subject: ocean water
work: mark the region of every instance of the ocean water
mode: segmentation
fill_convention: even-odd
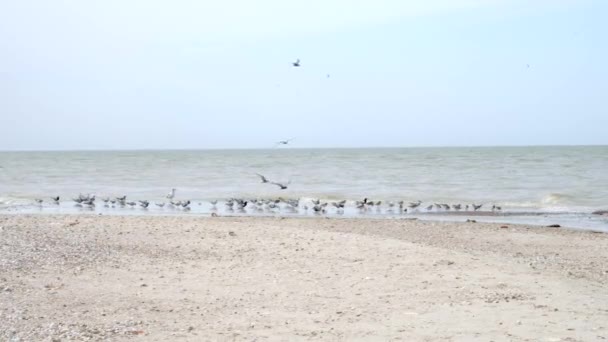
[[[423,206],[436,202],[454,204],[484,203],[487,210],[494,204],[502,207],[503,216],[522,216],[563,215],[586,227],[590,212],[608,208],[608,146],[582,146],[578,147],[478,147],[442,148],[303,149],[279,148],[263,150],[113,151],[37,152],[0,152],[0,211],[31,210],[34,197],[48,200],[52,196],[61,196],[65,202],[81,193],[95,193],[98,197],[126,195],[131,199],[161,201],[171,188],[177,188],[177,197],[198,202],[236,197],[251,198],[271,198],[276,197],[305,199],[316,198],[331,200],[345,199],[352,201],[367,198],[385,201],[424,201]],[[290,182],[288,189],[282,190],[276,185],[261,183],[256,172],[278,182]],[[606,221],[592,217],[601,227]],[[61,203],[65,210],[73,204]]]

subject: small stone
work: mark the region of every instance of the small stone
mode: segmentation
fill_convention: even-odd
[[[232,231],[230,231],[229,234],[231,236],[236,236],[236,233]]]
[[[144,283],[143,283],[139,286],[142,287],[147,287],[148,285]]]

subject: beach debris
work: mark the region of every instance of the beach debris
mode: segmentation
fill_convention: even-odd
[[[558,228],[562,227],[558,224],[550,224],[552,225],[548,225],[547,227],[552,228]]]
[[[229,234],[231,236],[236,236],[236,233],[233,231],[229,231],[228,235]]]
[[[77,219],[76,221],[69,223],[68,224],[69,227],[72,227],[79,224],[80,223]]]
[[[499,227],[503,229],[509,228],[508,227],[507,225],[503,225]]]
[[[211,217],[218,217],[220,216],[216,213],[211,213]]]
[[[449,266],[454,264],[456,262],[449,260],[440,260],[433,264],[433,266],[441,265],[445,265]]]

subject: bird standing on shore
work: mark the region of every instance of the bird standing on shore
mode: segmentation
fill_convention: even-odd
[[[60,196],[58,196],[50,198],[53,200],[54,204],[59,204],[60,198]]]
[[[418,202],[410,202],[409,207],[413,209],[418,207],[423,203],[420,201],[416,201]]]
[[[171,200],[175,197],[176,189],[174,188],[172,188],[171,192],[169,192],[166,196],[167,199]]]

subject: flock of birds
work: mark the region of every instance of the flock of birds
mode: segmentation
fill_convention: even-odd
[[[334,201],[322,201],[318,199],[309,200],[304,203],[299,199],[285,199],[281,198],[271,199],[246,199],[232,198],[224,201],[227,213],[236,210],[244,213],[246,209],[252,209],[258,212],[269,212],[286,211],[295,213],[301,210],[305,212],[311,211],[320,214],[328,213],[328,208],[333,209],[338,213],[343,213],[348,200]],[[385,208],[388,213],[434,212],[460,211],[467,212],[471,211],[475,212],[482,209],[483,204],[460,204],[432,203],[424,206],[422,201],[410,202],[401,201],[393,202],[372,201],[366,198],[360,201],[353,201],[354,206],[361,214],[374,210],[378,212]],[[147,209],[151,203],[147,200],[127,201],[127,195],[119,197],[107,197],[101,198],[104,207],[126,207]],[[192,200],[175,200],[176,191],[174,187],[165,197],[168,201],[162,202],[154,202],[155,206],[161,208],[171,208],[185,210],[191,210]],[[97,200],[95,194],[81,195],[72,199],[76,206],[94,208]],[[278,186],[282,191],[288,188],[292,181],[280,182],[272,181],[263,175],[256,172],[262,183]],[[276,142],[275,146],[289,145],[293,138]],[[211,211],[217,211],[218,200],[211,200]],[[51,197],[52,204],[60,205],[60,196]],[[301,61],[298,59],[292,63],[292,67],[301,68]],[[493,212],[503,210],[500,206],[494,205],[490,208]],[[42,207],[44,200],[39,198],[34,201]]]
[[[284,212],[291,213],[312,212],[318,214],[326,214],[330,209],[339,214],[343,214],[346,207],[353,205],[356,210],[362,214],[372,211],[380,212],[384,209],[388,213],[397,213],[401,214],[410,213],[461,211],[465,212],[482,210],[484,204],[460,204],[432,203],[427,206],[421,201],[410,202],[400,201],[375,201],[365,198],[359,201],[350,202],[346,200],[334,201],[324,201],[320,199],[312,199],[308,200],[276,198],[270,199],[254,199],[233,198],[223,201],[227,213],[237,211],[245,214],[247,208],[257,213],[277,213]],[[106,208],[124,207],[148,209],[152,202],[146,200],[128,201],[126,195],[118,197],[102,197],[101,201]],[[174,187],[165,197],[166,201],[152,203],[159,208],[169,208],[190,211],[193,204],[191,200],[175,200],[176,190]],[[71,199],[77,207],[95,208],[97,201],[96,195],[92,194],[80,195]],[[218,200],[213,200],[209,202],[212,213],[218,210]],[[60,205],[60,196],[51,197],[52,204]],[[500,206],[493,205],[490,209],[494,212],[503,210]],[[34,201],[42,207],[44,200],[39,198]],[[262,175],[263,183],[270,183]],[[199,202],[199,206],[203,204]]]

